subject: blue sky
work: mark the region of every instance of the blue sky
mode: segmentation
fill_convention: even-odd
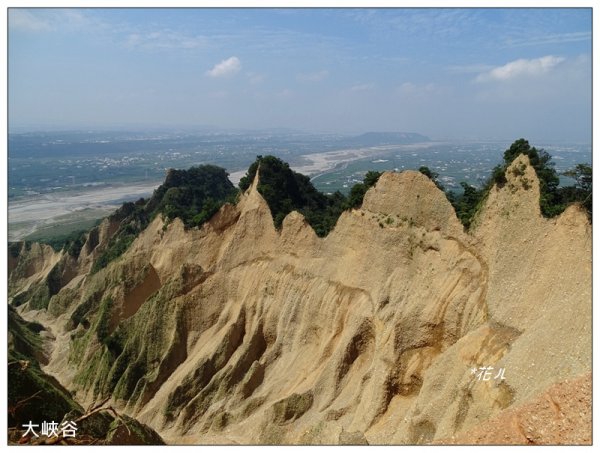
[[[516,138],[591,141],[591,9],[56,9],[9,9],[9,126],[60,129],[162,126],[173,127],[207,126],[251,129],[284,127],[308,131],[359,133],[367,131],[415,131],[437,138]]]

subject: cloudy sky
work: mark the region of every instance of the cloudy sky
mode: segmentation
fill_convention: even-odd
[[[165,126],[181,127],[200,126],[255,129],[284,127],[316,132],[415,131],[437,138],[516,138],[591,141],[591,9],[13,9],[9,9],[9,127],[51,128],[55,129]]]

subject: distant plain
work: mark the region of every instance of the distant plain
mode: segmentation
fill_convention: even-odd
[[[71,131],[9,134],[9,174],[8,197],[9,240],[38,239],[87,229],[122,203],[149,196],[163,180],[166,170],[170,168],[184,169],[198,164],[213,164],[226,168],[233,183],[237,184],[257,155],[273,154],[288,162],[293,169],[310,177],[317,189],[327,193],[338,191],[346,193],[353,184],[361,181],[367,170],[400,171],[426,166],[439,174],[440,182],[449,190],[459,190],[461,180],[478,187],[488,177],[492,168],[501,161],[503,152],[516,137],[491,141],[450,141],[430,140],[421,136],[406,138],[386,135],[344,136],[333,134],[307,134],[293,131],[235,132],[200,132],[178,131],[124,132]],[[548,143],[529,141],[532,145],[546,150],[552,155],[557,171],[562,172],[580,163],[591,163],[591,145],[572,143]],[[561,177],[561,184],[569,185],[574,181]]]

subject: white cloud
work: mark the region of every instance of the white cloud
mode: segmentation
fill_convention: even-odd
[[[471,74],[475,73],[477,74],[487,72],[493,69],[495,67],[491,65],[481,64],[467,64],[463,65],[451,65],[445,68],[450,74]]]
[[[502,66],[496,67],[488,71],[479,74],[475,80],[478,82],[497,81],[504,81],[513,79],[524,76],[535,77],[547,73],[566,59],[562,57],[558,57],[550,55],[535,59],[519,59],[508,63]]]
[[[286,99],[292,97],[294,93],[293,91],[287,88],[286,88],[276,93],[276,96],[282,99]]]
[[[518,38],[511,37],[506,39],[506,46],[511,47],[531,46],[538,45],[559,44],[584,41],[591,41],[592,37],[591,31],[583,31],[581,32],[571,32],[556,34],[549,34],[537,36],[530,36],[526,34],[519,34]]]
[[[582,105],[591,102],[591,58],[585,54],[580,56],[569,58],[556,65],[542,74],[544,70],[540,69],[538,73],[544,75],[536,77],[525,75],[511,79],[499,79],[503,83],[480,83],[476,85],[478,89],[474,93],[474,99],[482,102],[505,103],[511,103],[515,101],[543,103],[549,102],[562,103],[573,105],[575,99],[580,100]]]
[[[252,72],[248,72],[247,75],[250,84],[255,85],[260,83],[264,81],[265,77],[263,74],[256,73]]]
[[[297,79],[301,81],[310,82],[316,82],[321,81],[328,77],[329,73],[329,71],[325,70],[315,71],[317,72],[298,74]]]
[[[211,70],[207,71],[207,75],[214,78],[227,77],[235,74],[240,71],[241,67],[241,61],[235,56],[234,56],[222,61],[214,66]]]
[[[229,97],[229,92],[225,90],[218,90],[220,91],[215,91],[208,94],[208,97],[214,99],[225,99]]]
[[[373,83],[365,83],[363,84],[359,84],[355,85],[350,88],[350,91],[356,92],[369,91],[375,88]]]
[[[398,88],[398,92],[405,94],[414,93],[417,89],[416,85],[414,83],[410,82],[403,82]]]
[[[61,8],[46,10],[33,10],[21,8],[9,8],[8,24],[10,29],[31,32],[38,32],[61,31],[93,27],[100,25],[89,19],[90,18],[78,10]]]
[[[397,88],[397,92],[402,95],[421,95],[434,92],[437,88],[435,84],[431,83],[419,85],[411,82],[404,82]]]
[[[8,24],[11,29],[16,29],[30,31],[50,31],[52,28],[48,22],[24,9],[18,9],[12,8],[9,9]]]
[[[208,46],[208,39],[203,36],[188,36],[166,29],[144,33],[132,33],[126,36],[125,47],[132,49],[138,48],[148,50],[161,50],[182,49],[192,49],[204,47]]]

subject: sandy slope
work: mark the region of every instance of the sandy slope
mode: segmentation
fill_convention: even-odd
[[[508,169],[506,186],[491,193],[471,235],[465,233],[443,193],[426,177],[417,172],[385,173],[367,194],[361,209],[344,213],[329,236],[320,240],[297,212],[288,215],[280,232],[274,229],[268,206],[253,186],[236,206],[226,206],[201,230],[184,231],[181,222],[175,221],[165,229],[158,218],[143,232],[123,258],[94,277],[85,277],[67,299],[52,299],[50,309],[62,300],[69,313],[82,301],[87,288],[105,288],[116,300],[113,322],[130,325],[129,344],[146,371],[144,381],[126,382],[134,372],[134,363],[125,361],[117,389],[132,388],[113,403],[151,426],[171,443],[327,443],[356,442],[409,444],[437,442],[472,432],[476,442],[495,442],[474,432],[477,426],[514,407],[539,400],[551,385],[591,371],[591,228],[584,213],[573,206],[557,219],[542,219],[538,208],[538,181],[524,156],[512,165],[527,164],[523,175]],[[90,363],[100,363],[106,352],[92,340],[82,356],[68,363],[51,361],[47,369],[58,377],[82,375]],[[93,389],[102,387],[114,374],[116,365],[101,365],[88,380],[62,382],[87,401],[101,398]],[[485,366],[506,368],[505,380],[476,381],[470,369]],[[588,426],[574,418],[577,429],[572,443],[588,442]],[[539,431],[535,443],[554,443],[556,438]],[[584,406],[592,403],[583,389],[576,392]],[[580,406],[563,405],[566,418]],[[59,320],[55,328],[69,331],[67,324]],[[121,283],[115,275],[124,275],[130,284]]]
[[[590,402],[592,398],[592,384],[591,373],[555,384],[542,393],[522,404],[512,407],[501,412],[496,416],[469,430],[449,439],[442,439],[438,443],[449,444],[499,444],[530,445],[541,444],[564,445],[592,445],[592,412]]]

